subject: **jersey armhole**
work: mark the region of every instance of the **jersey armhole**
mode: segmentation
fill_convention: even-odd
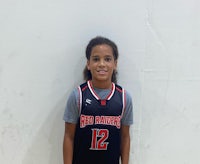
[[[122,110],[121,119],[123,117],[126,107],[126,93],[123,87],[122,89],[122,101],[123,105]]]
[[[82,87],[78,86],[78,108],[79,112],[78,110],[80,116],[81,113],[82,105],[82,93],[81,88]]]

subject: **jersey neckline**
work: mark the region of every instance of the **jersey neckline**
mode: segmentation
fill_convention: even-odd
[[[102,100],[98,94],[96,93],[94,88],[93,88],[91,80],[88,80],[87,83],[88,86],[90,91],[94,97],[98,100]],[[107,96],[104,100],[110,100],[112,97],[114,93],[115,89],[115,85],[112,81],[112,87],[109,94]]]

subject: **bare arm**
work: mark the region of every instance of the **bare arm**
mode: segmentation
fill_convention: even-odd
[[[129,126],[122,125],[121,130],[121,164],[128,164],[129,160],[130,146],[130,139]]]
[[[75,134],[76,124],[69,123],[65,123],[65,131],[64,135],[63,148],[63,156],[64,164],[72,164],[73,152],[74,135]]]

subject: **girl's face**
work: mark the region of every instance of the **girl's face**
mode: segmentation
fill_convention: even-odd
[[[87,62],[87,67],[90,71],[92,75],[92,82],[97,85],[103,82],[107,82],[105,83],[107,84],[111,83],[111,80],[113,72],[116,69],[117,65],[117,60],[114,59],[113,51],[111,47],[110,46],[106,44],[101,44],[103,45],[98,45],[92,48],[90,59]]]

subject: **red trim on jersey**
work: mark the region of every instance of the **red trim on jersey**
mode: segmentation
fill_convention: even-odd
[[[122,90],[120,88],[116,87],[116,91],[117,90],[122,93]]]
[[[102,100],[100,100],[102,106],[105,106],[106,104],[106,99]]]
[[[82,87],[82,91],[83,91],[89,86],[86,85],[83,89]]]
[[[112,83],[112,86],[110,94],[108,95],[106,99],[109,100],[110,100],[114,93],[115,89],[116,88],[114,83]]]
[[[90,90],[94,97],[98,100],[101,98],[97,95],[92,86],[91,81],[88,81],[87,83]]]
[[[87,82],[89,88],[94,97],[98,100],[102,100],[101,99],[98,94],[97,94],[92,86],[91,80]],[[105,100],[110,100],[114,93],[115,89],[116,88],[114,83],[112,83],[112,86],[111,91],[108,95]]]

